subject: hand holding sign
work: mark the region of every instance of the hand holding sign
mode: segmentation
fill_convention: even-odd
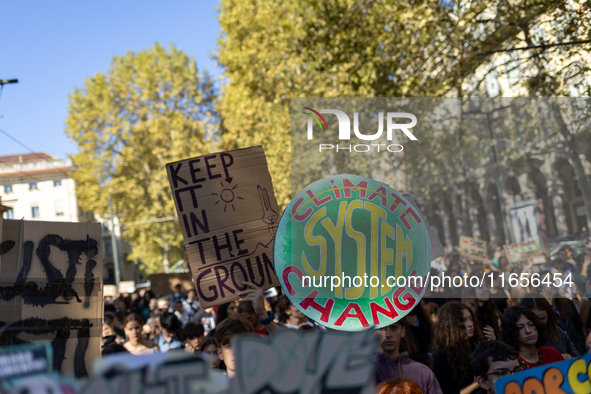
[[[268,313],[265,306],[265,298],[263,290],[259,287],[252,283],[248,282],[242,282],[248,289],[237,293],[243,297],[239,301],[246,302],[251,301],[255,312],[261,321],[268,318]],[[270,333],[279,327],[277,325],[274,321],[269,322],[266,326],[269,332]]]
[[[264,302],[264,297],[263,290],[252,283],[245,281],[241,283],[248,287],[248,289],[240,292],[237,294],[243,297],[239,300],[244,302],[251,301],[256,312],[260,315],[261,313],[266,314]]]

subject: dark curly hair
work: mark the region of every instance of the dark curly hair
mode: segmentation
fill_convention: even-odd
[[[470,361],[471,369],[475,376],[484,376],[488,371],[492,362],[501,361],[516,360],[519,356],[518,352],[503,342],[496,340],[492,340],[480,343],[473,352]]]
[[[455,301],[443,305],[438,314],[438,320],[434,327],[433,333],[432,348],[433,354],[438,350],[446,350],[448,355],[448,362],[453,374],[454,379],[459,380],[463,380],[469,369],[469,362],[470,356],[473,350],[479,343],[484,341],[484,337],[479,323],[470,308]],[[469,339],[464,321],[463,314],[463,310],[467,310],[470,314],[474,323],[474,335]]]
[[[164,312],[161,317],[160,320],[160,324],[162,328],[167,330],[168,332],[172,334],[176,333],[180,329],[182,325],[175,314],[170,312]]]
[[[283,295],[279,298],[279,299],[276,305],[276,309],[278,317],[279,322],[285,324],[289,318],[289,316],[286,312],[289,308],[291,304],[291,302],[287,296]]]
[[[184,341],[196,338],[199,338],[204,335],[204,325],[192,322],[187,322],[182,328],[179,335],[181,340]]]
[[[510,308],[505,312],[502,323],[502,329],[504,334],[503,338],[504,342],[516,349],[519,350],[519,344],[518,339],[520,330],[517,326],[517,320],[523,315],[534,324],[538,332],[538,341],[536,342],[536,346],[543,346],[546,341],[543,324],[534,312],[525,306],[518,305]]]
[[[521,305],[530,309],[533,311],[537,310],[546,312],[548,317],[547,322],[544,326],[544,334],[547,340],[549,340],[555,343],[559,343],[561,338],[560,332],[558,326],[558,320],[551,305],[541,295],[532,293],[525,296],[521,303]]]

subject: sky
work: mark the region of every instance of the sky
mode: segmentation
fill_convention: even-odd
[[[0,97],[0,128],[36,152],[44,151],[60,158],[76,152],[78,148],[64,133],[68,104],[68,95],[76,88],[82,88],[87,77],[107,70],[114,55],[123,55],[128,51],[139,51],[151,48],[156,41],[168,49],[170,42],[195,58],[199,69],[206,69],[218,81],[223,71],[210,56],[216,49],[219,27],[217,19],[219,0],[175,0],[168,2],[149,0],[36,1],[24,0],[0,0],[0,80],[18,78],[19,84],[5,85]],[[28,153],[26,149],[0,132],[0,155]]]

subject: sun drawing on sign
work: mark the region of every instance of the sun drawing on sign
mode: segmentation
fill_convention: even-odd
[[[224,182],[220,182],[223,189],[220,193],[221,194],[213,193],[211,194],[213,195],[221,197],[220,198],[215,204],[222,202],[225,202],[224,211],[225,213],[227,208],[230,204],[234,212],[235,208],[233,203],[235,198],[242,200],[244,200],[244,198],[235,195],[233,190],[238,186],[237,184],[231,189],[225,187],[223,183]]]

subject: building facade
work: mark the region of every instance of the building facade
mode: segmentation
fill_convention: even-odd
[[[0,156],[0,211],[4,219],[49,221],[58,222],[98,222],[102,224],[103,274],[103,280],[105,284],[115,284],[114,258],[109,216],[99,216],[80,208],[76,195],[76,186],[74,180],[69,176],[69,172],[73,170],[73,162],[69,159],[59,159],[47,153],[41,152],[25,154]],[[127,259],[131,249],[129,245],[121,240],[121,233],[118,218],[115,218],[115,233],[119,256],[121,280],[141,282],[145,280],[140,272],[136,263]]]

